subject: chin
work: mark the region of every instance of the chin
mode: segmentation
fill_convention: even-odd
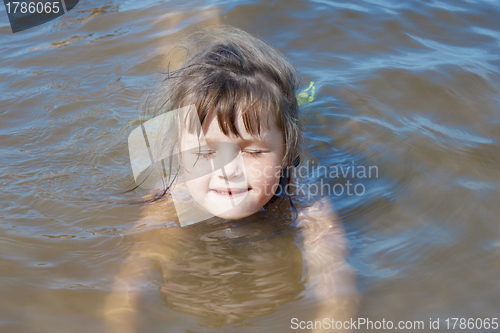
[[[220,218],[234,220],[241,219],[249,216],[255,213],[256,212],[249,212],[235,211],[231,210],[223,213],[215,214],[214,215]]]

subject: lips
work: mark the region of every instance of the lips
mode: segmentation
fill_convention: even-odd
[[[215,188],[210,190],[212,192],[220,196],[227,197],[236,197],[241,196],[247,194],[250,189],[248,188]]]

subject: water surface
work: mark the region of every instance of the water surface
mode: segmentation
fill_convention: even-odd
[[[260,37],[277,47],[301,73],[304,87],[314,80],[317,99],[303,107],[306,138],[301,159],[325,166],[377,166],[377,177],[308,177],[308,183],[362,184],[366,190],[363,195],[329,195],[339,213],[349,242],[349,262],[357,272],[356,285],[362,297],[356,316],[379,320],[425,320],[450,317],[483,318],[499,317],[500,232],[497,226],[500,213],[500,95],[500,6],[497,1],[463,0],[424,1],[356,0],[191,2],[173,1],[106,1],[97,3],[82,0],[71,12],[47,24],[13,35],[4,10],[0,16],[1,61],[0,134],[0,330],[7,332],[94,332],[103,330],[103,304],[130,243],[122,234],[140,218],[140,207],[119,205],[112,194],[125,188],[133,181],[126,143],[149,91],[154,88],[166,63],[165,55],[175,38],[204,27],[220,23],[233,25]],[[308,284],[285,264],[281,275],[272,276],[289,290],[287,297],[268,296],[276,303],[263,311],[224,321],[215,329],[183,306],[164,303],[158,289],[143,300],[143,330],[176,332],[235,331],[289,332],[291,318],[314,312],[313,304],[305,297]],[[211,250],[229,265],[252,267],[242,252],[277,269],[286,261],[299,265],[300,253],[293,243],[293,232],[279,237],[253,239],[243,248],[223,243]],[[235,293],[239,284],[226,277],[216,286],[231,285]],[[252,279],[241,282],[242,290],[254,288]],[[183,265],[176,263],[178,276],[182,276]]]

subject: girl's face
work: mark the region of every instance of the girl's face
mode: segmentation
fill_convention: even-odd
[[[253,136],[246,131],[242,117],[238,114],[236,126],[241,138],[234,135],[227,136],[223,134],[215,118],[207,119],[203,127],[203,134],[200,138],[195,134],[184,132],[181,141],[182,160],[187,176],[186,187],[199,206],[216,216],[229,219],[239,219],[250,215],[260,210],[273,196],[279,184],[281,165],[285,150],[283,133],[279,130],[274,120],[269,122],[269,126],[262,126],[260,137]]]

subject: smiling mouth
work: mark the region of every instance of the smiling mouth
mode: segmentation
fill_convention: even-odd
[[[210,190],[219,195],[229,197],[235,197],[243,195],[247,193],[252,189],[248,188],[241,188],[237,189],[223,188],[216,188]]]

